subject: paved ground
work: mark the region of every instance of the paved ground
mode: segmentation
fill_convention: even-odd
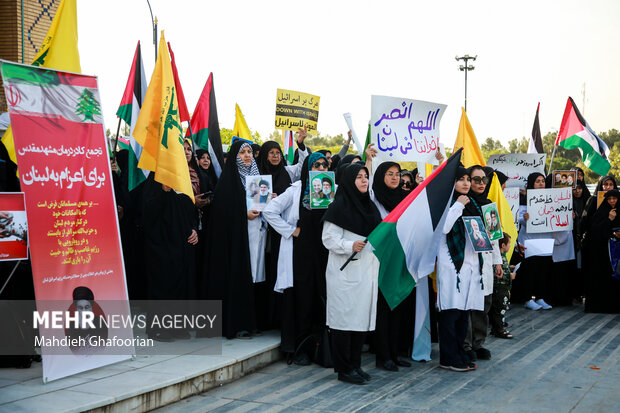
[[[492,361],[478,361],[478,371],[463,373],[447,371],[438,368],[436,344],[433,351],[433,361],[426,363],[415,363],[413,367],[396,373],[379,370],[374,367],[374,357],[368,353],[363,356],[363,368],[372,375],[372,381],[363,387],[338,382],[332,369],[325,369],[314,365],[306,367],[288,366],[283,362],[279,362],[234,382],[162,408],[157,412],[201,412],[294,411],[383,412],[422,411],[441,412],[588,412],[620,412],[620,315],[584,314],[581,305],[568,308],[558,308],[545,312],[533,312],[518,308],[511,309],[508,318],[515,340],[488,339],[487,346],[492,352]]]

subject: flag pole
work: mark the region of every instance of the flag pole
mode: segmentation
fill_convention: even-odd
[[[196,154],[196,150],[195,147],[193,134],[191,126],[191,118],[189,122],[188,120],[188,129],[190,133],[191,138],[190,140],[192,147],[192,151],[194,155]]]
[[[119,117],[117,129],[116,133],[116,137],[114,146],[113,151],[113,157],[116,162],[116,152],[117,152],[119,136],[121,123],[121,118]]]
[[[552,168],[554,157],[556,151],[557,145],[554,145],[554,149],[553,150],[551,159],[549,168],[548,173],[552,173],[553,169]]]
[[[351,255],[344,264],[340,267],[340,271],[343,271],[346,266],[352,261],[357,254],[357,252],[353,252]],[[363,242],[368,242],[368,238],[365,238]]]

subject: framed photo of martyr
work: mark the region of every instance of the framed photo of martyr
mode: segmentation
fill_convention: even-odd
[[[335,187],[334,183],[335,179],[333,171],[309,171],[310,197],[310,209],[326,209],[333,202],[335,195]]]
[[[576,188],[576,171],[566,170],[557,170],[552,172],[553,181],[552,188],[562,188],[567,187]]]
[[[475,252],[481,252],[492,251],[493,249],[490,238],[486,232],[482,219],[478,216],[462,217],[464,223],[469,242],[470,242]]]
[[[248,210],[263,211],[267,204],[272,198],[272,175],[252,175],[246,177],[246,196],[247,208]]]

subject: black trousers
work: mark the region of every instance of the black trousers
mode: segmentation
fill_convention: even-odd
[[[338,373],[347,373],[355,368],[359,368],[361,365],[361,354],[366,332],[347,331],[331,329],[331,347],[332,361],[334,366],[334,370]]]
[[[469,311],[452,309],[439,312],[439,326],[438,331],[440,355],[440,365],[449,366],[457,365],[469,362],[469,358],[466,354],[463,346],[467,332],[469,321]]]
[[[378,296],[376,322],[375,339],[376,363],[383,363],[389,360],[396,362],[398,356],[399,338],[399,330],[401,326],[401,312],[400,305],[392,311],[380,290]]]

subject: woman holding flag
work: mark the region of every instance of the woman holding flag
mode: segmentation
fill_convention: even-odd
[[[381,221],[380,214],[368,193],[368,169],[361,163],[346,165],[342,171],[341,181],[334,201],[325,213],[322,240],[329,253],[326,275],[327,305],[327,322],[332,334],[331,348],[334,368],[338,374],[338,380],[356,384],[362,384],[371,379],[369,375],[361,369],[361,355],[365,332],[375,330],[377,299],[379,262],[370,248],[366,248],[366,238]],[[352,253],[356,253],[356,259],[350,262],[343,271],[339,270]]]

